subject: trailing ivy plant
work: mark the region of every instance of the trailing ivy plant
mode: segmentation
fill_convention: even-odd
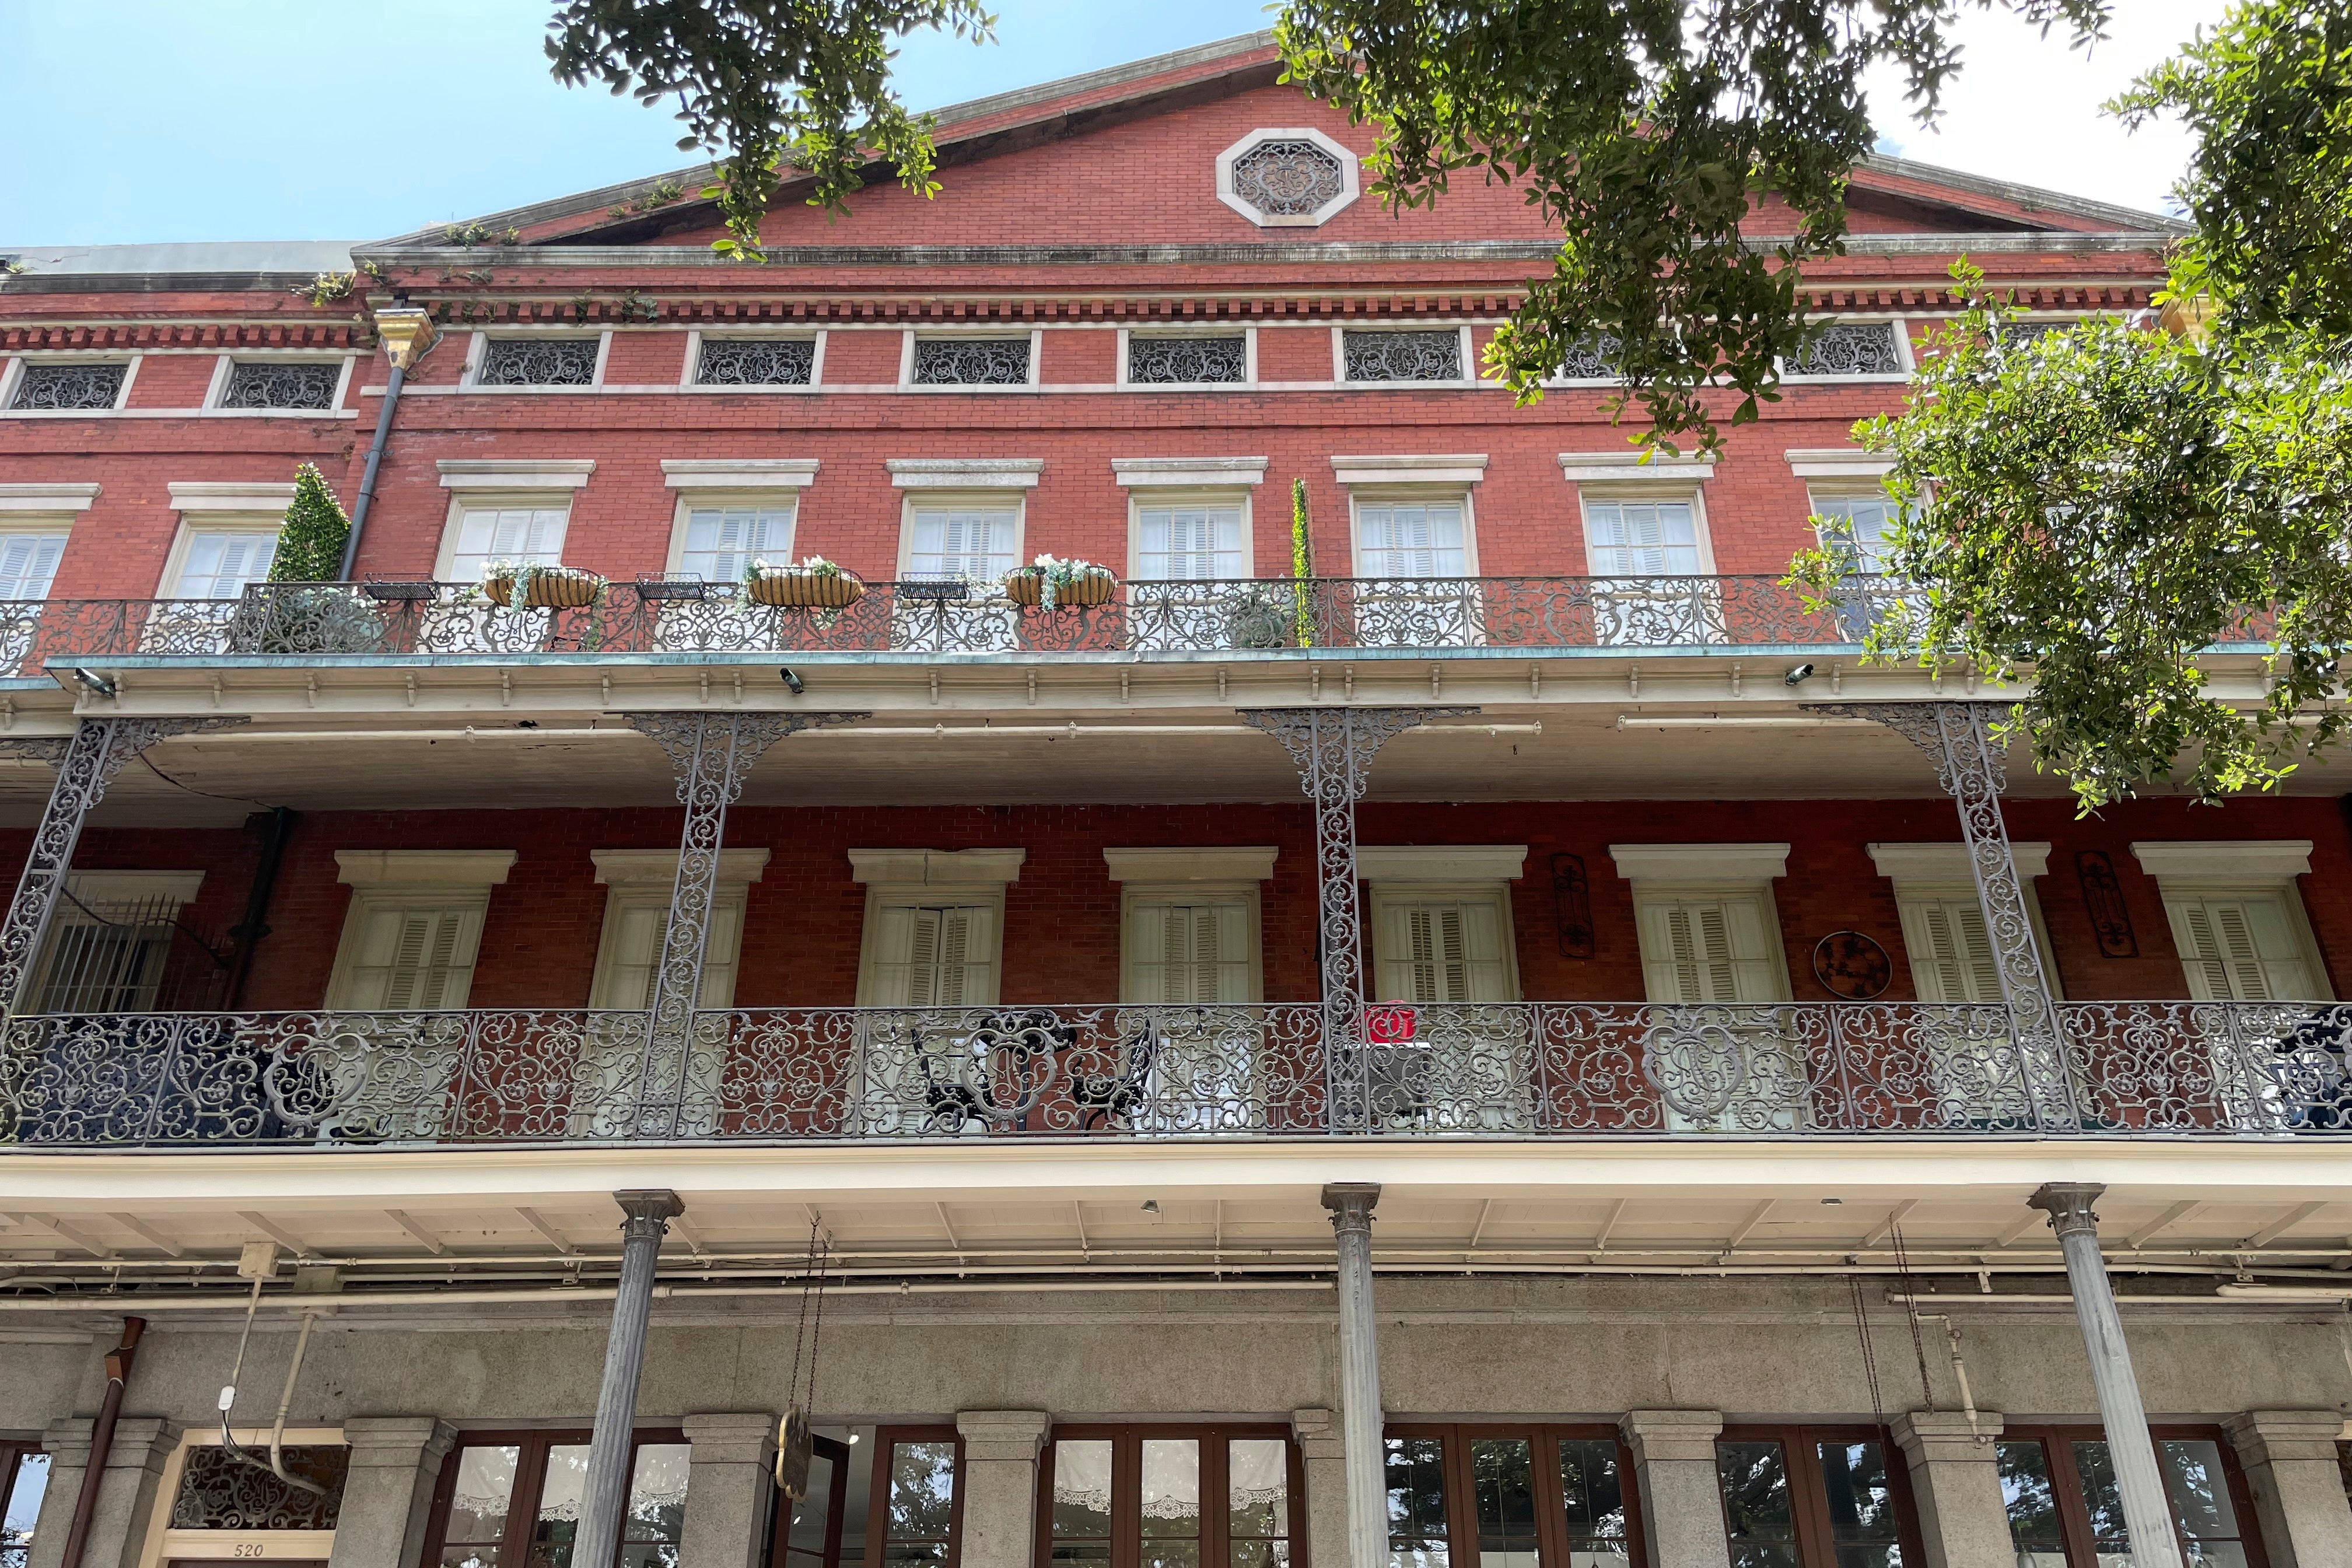
[[[1313,647],[1312,581],[1314,571],[1307,481],[1302,478],[1295,478],[1292,489],[1291,543],[1293,577],[1297,585],[1295,616],[1297,646]]]
[[[333,491],[315,465],[305,463],[297,469],[294,496],[286,510],[268,577],[269,582],[333,582],[340,574],[341,558],[350,528],[349,520]]]

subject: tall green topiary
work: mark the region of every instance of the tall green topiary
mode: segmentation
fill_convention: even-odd
[[[287,510],[268,575],[270,582],[328,582],[337,579],[350,528],[349,520],[320,472],[311,464],[298,468],[295,496]]]
[[[1303,478],[1295,479],[1292,492],[1292,567],[1296,584],[1296,629],[1298,646],[1313,647],[1312,578],[1314,574],[1307,483]]]

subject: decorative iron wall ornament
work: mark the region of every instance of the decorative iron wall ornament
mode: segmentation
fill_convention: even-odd
[[[740,795],[744,777],[768,748],[796,731],[869,718],[868,713],[657,713],[627,715],[630,725],[659,743],[671,761],[686,817],[661,956],[651,990],[638,1100],[640,1136],[677,1137],[690,1071],[695,1015],[698,1007],[728,805]]]
[[[593,385],[600,348],[599,338],[493,338],[488,342],[477,378],[477,385]]]
[[[701,340],[696,376],[698,385],[803,385],[812,384],[816,346],[813,339],[705,339]]]
[[[1246,377],[1246,341],[1244,335],[1145,337],[1132,334],[1129,341],[1128,379],[1131,384],[1239,384]]]
[[[1025,335],[1015,338],[918,338],[914,345],[913,382],[917,384],[1018,385],[1029,383],[1031,340]]]
[[[1883,994],[1892,984],[1892,963],[1884,946],[1864,933],[1844,930],[1823,936],[1814,947],[1811,961],[1816,979],[1827,992],[1846,1001],[1870,1001]]]
[[[2084,905],[2103,957],[2126,959],[2139,956],[2136,935],[2116,873],[2106,852],[2094,849],[2076,851],[2075,859]]]
[[[1462,376],[1460,333],[1452,330],[1434,331],[1344,331],[1342,345],[1346,379],[1350,382],[1416,382],[1461,380]]]
[[[263,362],[234,362],[220,405],[225,408],[320,411],[331,409],[343,370],[340,363]]]
[[[1570,853],[1555,853],[1549,859],[1556,902],[1559,950],[1562,958],[1591,959],[1596,952],[1595,931],[1591,910],[1589,879],[1582,857]]]
[[[1302,139],[1270,139],[1258,142],[1234,161],[1232,176],[1234,195],[1264,216],[1308,216],[1345,193],[1342,161],[1316,142]]]
[[[118,405],[130,368],[122,362],[56,363],[28,361],[23,365],[10,405],[11,410],[41,411],[109,411]]]
[[[1898,323],[1891,321],[1832,323],[1809,341],[1795,358],[1785,364],[1786,374],[1812,376],[1852,376],[1902,374],[1904,369],[1897,342]]]
[[[290,1445],[280,1450],[286,1471],[324,1489],[316,1493],[285,1484],[268,1470],[236,1458],[222,1446],[206,1444],[186,1448],[170,1523],[174,1530],[263,1531],[332,1531],[337,1529],[351,1451],[346,1445]]]
[[[1613,381],[1617,377],[1611,362],[1622,346],[1615,334],[1593,333],[1569,346],[1564,353],[1555,378],[1565,381]]]

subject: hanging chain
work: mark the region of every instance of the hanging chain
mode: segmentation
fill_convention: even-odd
[[[1861,1345],[1863,1360],[1875,1422],[1880,1427],[1885,1425],[1878,1371],[1864,1305],[1865,1289],[1862,1277],[1857,1274],[1849,1277],[1851,1301]]]
[[[821,1336],[824,1293],[830,1251],[830,1241],[821,1236],[819,1221],[813,1217],[808,1257],[795,1331],[794,1359],[787,1387],[787,1404],[797,1403],[804,1412],[814,1413],[816,1381],[818,1345]],[[804,1353],[808,1369],[804,1396],[801,1371]]]
[[[1916,1309],[1916,1292],[1907,1259],[1907,1254],[1898,1224],[1889,1226],[1909,1328],[1914,1342],[1926,1410],[1932,1415],[1937,1408],[1930,1380],[1920,1321]]]
[[[804,1407],[814,1416],[816,1406],[814,1395],[817,1379],[826,1277],[830,1255],[830,1237],[819,1243],[815,1250],[815,1296],[808,1353],[809,1370]]]
[[[804,1271],[803,1282],[795,1330],[794,1359],[787,1384],[787,1405],[791,1404],[796,1396],[801,1383],[801,1368],[805,1342],[811,1295],[807,1275]],[[812,1216],[809,1255],[813,1268],[819,1241],[819,1222]]]

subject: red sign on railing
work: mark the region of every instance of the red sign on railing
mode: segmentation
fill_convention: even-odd
[[[1392,1045],[1412,1042],[1417,1035],[1417,1014],[1414,1008],[1406,1005],[1384,1005],[1367,1007],[1363,1019],[1364,1035],[1368,1043],[1377,1045]]]

